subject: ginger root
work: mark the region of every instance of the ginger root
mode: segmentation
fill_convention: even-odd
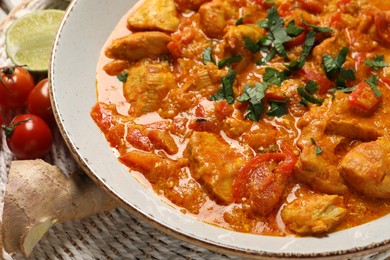
[[[11,163],[4,200],[4,206],[2,222],[2,240],[5,251],[11,253],[19,251],[25,256],[30,255],[34,247],[49,229],[57,223],[62,223],[69,220],[76,220],[104,211],[110,210],[118,206],[117,202],[103,191],[99,186],[94,183],[84,174],[75,173],[68,177],[62,173],[58,167],[49,164],[42,160],[30,160],[12,161]]]

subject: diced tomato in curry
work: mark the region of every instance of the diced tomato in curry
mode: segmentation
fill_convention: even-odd
[[[105,136],[110,146],[117,150],[118,160],[129,168],[131,173],[180,210],[201,220],[224,228],[242,232],[278,236],[316,236],[360,225],[390,213],[390,79],[390,7],[386,1],[340,0],[197,0],[146,0],[135,10],[131,10],[121,21],[105,45],[99,61],[97,74],[98,100],[90,114]]]

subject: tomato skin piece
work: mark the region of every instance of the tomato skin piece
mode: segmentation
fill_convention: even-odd
[[[13,119],[11,123],[8,127],[3,126],[3,128],[6,133],[6,138],[7,144],[10,150],[15,156],[18,159],[31,159],[42,158],[50,151],[53,141],[52,133],[49,127],[44,120],[37,116],[32,114],[21,114]]]
[[[287,182],[288,177],[292,174],[297,158],[289,147],[282,145],[282,153],[272,153],[260,154],[253,158],[241,168],[233,184],[233,196],[236,202],[243,202],[243,198],[246,198],[245,203],[247,203],[251,206],[252,212],[258,215],[267,215],[274,207],[278,203]]]
[[[35,85],[34,80],[31,74],[21,66],[14,67],[10,66],[8,67],[4,67],[0,69],[1,74],[0,93],[0,106],[6,109],[18,109],[22,108],[26,104],[28,96]]]
[[[381,97],[377,97],[372,89],[366,82],[362,81],[363,82],[360,82],[349,96],[348,99],[348,105],[353,109],[364,114],[369,114],[373,113],[382,99],[382,95]]]
[[[45,78],[38,82],[37,84],[30,93],[27,100],[27,109],[29,113],[34,114],[40,117],[47,122],[49,126],[53,126],[55,123],[55,121],[51,105],[48,80],[49,79]]]

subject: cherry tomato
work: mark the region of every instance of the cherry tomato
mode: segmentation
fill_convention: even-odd
[[[46,78],[39,82],[30,93],[27,100],[27,108],[29,113],[37,115],[47,122],[49,126],[54,125],[55,121],[51,105],[49,93],[49,88],[48,79]]]
[[[6,136],[7,144],[11,152],[19,159],[32,159],[41,158],[47,154],[50,150],[53,142],[51,130],[44,120],[37,116],[32,114],[23,114],[18,116],[13,119],[9,126],[2,126]]]
[[[30,92],[35,86],[33,78],[29,72],[23,68],[19,66],[15,67],[11,66],[0,68],[1,77],[0,88],[0,106],[1,106],[7,109],[15,109],[22,108],[26,103],[28,96]]]

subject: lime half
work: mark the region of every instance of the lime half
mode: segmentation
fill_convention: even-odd
[[[53,9],[47,9],[30,13],[19,18],[10,26],[6,32],[5,46],[7,55],[15,65],[24,65],[28,66],[28,70],[35,72],[46,72],[48,69],[53,42],[58,29],[64,15],[66,11]]]

